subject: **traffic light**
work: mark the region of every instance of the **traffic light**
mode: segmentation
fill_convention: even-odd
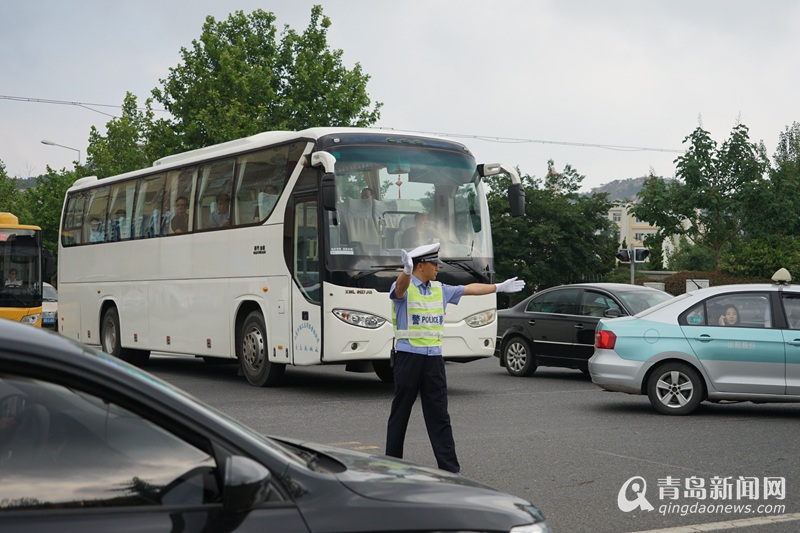
[[[630,251],[627,249],[619,249],[615,256],[621,263],[630,263]]]
[[[647,248],[639,247],[634,248],[634,259],[636,263],[641,263],[646,261],[650,253]]]

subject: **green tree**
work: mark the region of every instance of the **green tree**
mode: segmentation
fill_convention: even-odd
[[[498,278],[517,276],[527,281],[526,290],[533,291],[560,284],[595,278],[609,271],[613,266],[613,257],[618,245],[613,237],[612,223],[607,217],[611,203],[605,194],[579,195],[578,190],[584,177],[568,165],[559,173],[549,160],[547,177],[542,181],[527,175],[521,177],[526,194],[526,215],[515,219],[510,216],[506,192],[511,182],[509,177],[499,176],[487,178],[490,188],[489,199],[495,255],[495,265]]]
[[[800,237],[796,236],[777,235],[769,237],[746,239],[733,250],[723,255],[720,265],[721,270],[735,276],[751,278],[755,277],[768,279],[780,268],[786,268],[795,277],[800,276]]]
[[[238,10],[222,22],[207,16],[201,37],[193,41],[191,49],[181,48],[182,63],[171,69],[166,79],[159,80],[163,86],[152,91],[154,100],[160,102],[171,114],[173,118],[157,120],[152,130],[153,140],[173,153],[198,148],[270,130],[294,130],[314,126],[368,126],[379,120],[381,103],[372,104],[365,88],[370,76],[363,73],[358,62],[352,70],[342,64],[343,51],[328,49],[327,31],[331,24],[330,19],[323,15],[321,5],[312,7],[310,24],[302,35],[285,26],[281,43],[276,38],[275,17],[273,13],[257,10],[248,15]]]
[[[35,186],[27,189],[20,199],[21,208],[26,217],[26,223],[34,224],[42,228],[43,246],[56,256],[58,247],[59,231],[62,208],[67,189],[74,183],[78,176],[74,171],[61,170],[57,172],[48,166],[46,173],[36,178]]]
[[[652,176],[647,179],[633,211],[636,217],[659,228],[658,236],[662,239],[676,235],[685,236],[693,243],[712,252],[715,268],[719,268],[720,258],[725,247],[740,237],[748,221],[762,209],[765,173],[769,166],[763,145],[750,142],[748,129],[743,123],[734,127],[729,138],[719,146],[711,138],[708,132],[699,127],[683,141],[690,143],[686,153],[676,159],[678,181],[671,182]]]
[[[721,259],[720,268],[737,276],[769,278],[778,268],[784,267],[796,274],[800,273],[800,263],[797,256],[798,246],[797,236],[800,232],[800,204],[796,200],[800,194],[800,123],[795,122],[781,133],[770,171],[770,179],[758,192],[760,209],[758,215],[750,219],[742,234],[741,242],[734,243],[726,250]]]
[[[659,271],[664,270],[663,252],[663,239],[656,234],[654,235],[647,235],[643,242],[644,245],[650,252],[647,263],[642,267],[648,270]]]
[[[20,193],[16,185],[16,180],[8,175],[6,169],[4,162],[0,160],[0,212],[10,212],[19,217],[20,213],[17,212],[19,207],[19,199]]]
[[[150,141],[152,128],[154,124],[152,110],[138,111],[136,97],[130,93],[127,93],[122,106],[122,116],[106,122],[106,134],[102,135],[96,127],[92,125],[90,133],[86,167],[99,177],[108,177],[151,165],[153,160],[167,154],[164,147]]]
[[[682,236],[680,239],[678,248],[670,256],[668,260],[668,269],[678,271],[712,271],[715,267],[715,258],[711,250],[690,243],[686,237]]]
[[[779,136],[778,146],[773,157],[773,165],[770,169],[769,180],[759,191],[759,215],[748,221],[745,233],[746,238],[767,238],[772,239],[776,236],[793,236],[800,233],[800,204],[796,200],[800,194],[800,123],[795,122],[791,127],[787,127]]]

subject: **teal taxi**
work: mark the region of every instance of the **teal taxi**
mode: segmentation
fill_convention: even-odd
[[[596,328],[594,353],[587,365],[593,382],[605,390],[648,396],[653,407],[662,414],[685,415],[694,411],[702,401],[800,402],[800,285],[793,285],[788,271],[781,269],[773,277],[773,284],[747,284],[719,286],[695,290],[629,317],[601,320]]]

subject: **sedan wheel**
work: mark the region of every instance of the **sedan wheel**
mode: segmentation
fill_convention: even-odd
[[[503,354],[506,369],[511,376],[524,377],[533,375],[536,370],[537,366],[530,343],[526,339],[517,336],[512,338],[504,345]]]
[[[650,401],[654,408],[663,414],[674,415],[685,415],[694,411],[704,398],[703,382],[697,371],[686,364],[673,362],[665,364],[655,369],[649,378],[647,390]]]

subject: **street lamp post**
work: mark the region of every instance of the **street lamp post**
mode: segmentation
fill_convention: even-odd
[[[62,147],[63,148],[69,149],[78,152],[78,166],[82,165],[81,164],[81,151],[78,149],[59,144],[49,140],[41,140],[41,143],[46,145]]]

